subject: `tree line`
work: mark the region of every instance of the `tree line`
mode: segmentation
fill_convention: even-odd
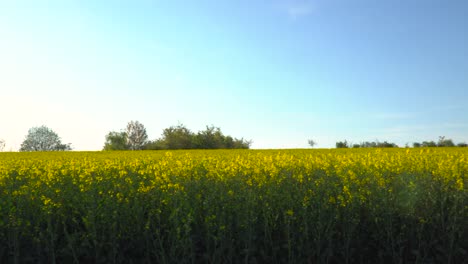
[[[468,147],[468,144],[464,142],[462,142],[455,144],[452,139],[448,139],[444,137],[446,136],[440,136],[438,142],[430,141],[424,141],[420,143],[419,142],[415,142],[413,143],[413,147],[417,148],[420,147]]]
[[[238,139],[228,135],[224,135],[219,127],[209,126],[204,130],[194,133],[182,124],[176,126],[172,126],[163,130],[162,137],[154,140],[149,140],[145,126],[137,121],[130,121],[124,130],[120,131],[111,131],[106,135],[103,150],[107,151],[116,150],[161,150],[184,149],[249,149],[252,142],[242,138]],[[71,143],[63,144],[60,137],[51,129],[45,126],[30,128],[19,150],[20,152],[41,151],[67,151],[72,150]],[[0,138],[0,151],[3,151],[6,142]]]
[[[359,144],[353,144],[345,140],[341,141],[335,143],[336,148],[396,148],[400,147],[397,144],[385,141],[381,142],[377,141],[371,142],[366,141]],[[468,147],[468,143],[462,142],[457,144],[456,145],[452,139],[449,139],[444,136],[440,136],[437,142],[433,141],[413,142],[413,148],[426,147]],[[405,147],[409,147],[407,144]]]
[[[161,137],[153,140],[149,141],[145,126],[137,121],[130,121],[124,130],[118,131],[111,131],[106,135],[103,150],[107,151],[116,150],[162,150],[185,149],[249,149],[251,145],[252,141],[232,137],[228,135],[224,135],[219,127],[212,126],[208,126],[204,129],[195,133],[182,124],[165,128],[162,133]],[[67,151],[72,150],[71,143],[63,144],[57,133],[45,126],[29,128],[27,135],[21,145],[19,151]],[[399,148],[397,144],[385,141],[367,141],[356,144],[344,140],[336,142],[336,148]],[[415,148],[424,147],[468,147],[467,143],[463,142],[455,144],[453,140],[441,135],[437,141],[432,141],[414,142],[411,146]],[[3,151],[6,142],[0,138],[0,151]],[[308,140],[308,144],[312,147],[317,143],[313,140]],[[404,147],[410,147],[407,143]]]
[[[346,140],[342,141],[340,141],[335,143],[336,148],[397,148],[398,146],[397,144],[388,142],[386,141],[382,142],[376,141],[371,142],[367,141],[357,144],[353,144],[349,142]]]
[[[195,133],[182,124],[164,129],[161,137],[154,140],[149,140],[144,126],[137,121],[130,121],[127,125],[126,129],[120,132],[112,131],[107,134],[105,144],[103,150],[162,150],[185,149],[250,149],[251,141],[235,138],[228,135],[224,135],[219,127],[210,126],[206,126],[206,129]]]

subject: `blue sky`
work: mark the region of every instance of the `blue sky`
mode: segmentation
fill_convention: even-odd
[[[159,138],[163,129],[181,122],[195,132],[209,125],[219,126],[225,134],[253,140],[252,148],[308,148],[307,139],[314,139],[321,148],[333,147],[336,141],[347,140],[356,143],[384,139],[402,145],[416,141],[434,140],[443,135],[457,142],[468,141],[468,2],[460,0],[445,1],[427,0],[274,0],[198,1],[118,0],[108,1],[80,0],[24,1],[0,1],[0,138],[6,141],[8,150],[17,150],[30,127],[45,125],[57,132],[65,143],[71,142],[75,150],[98,150],[102,148],[106,133],[123,129],[129,120],[137,120],[145,125],[151,139]]]

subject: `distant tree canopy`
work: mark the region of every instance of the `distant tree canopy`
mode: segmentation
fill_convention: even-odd
[[[195,134],[193,133],[187,128],[181,124],[176,126],[172,126],[163,130],[162,137],[154,141],[147,146],[147,149],[191,149],[196,148],[194,144],[194,140]]]
[[[390,148],[399,147],[394,143],[390,143],[386,141],[382,142],[377,141],[375,142],[364,142],[360,144],[354,144],[352,145],[345,140],[343,141],[336,142],[336,148],[375,148],[373,147],[380,148]],[[452,139],[448,139],[443,136],[439,137],[438,142],[432,141],[414,142],[413,145],[414,148],[425,147],[456,147],[454,146],[463,147],[468,147],[468,143],[461,143],[455,144]],[[407,145],[406,147],[408,147],[408,143]]]
[[[421,143],[419,143],[415,142],[414,144],[413,142],[413,146],[415,146],[415,143],[416,143],[416,148],[417,146],[417,144],[419,144],[420,147],[437,147],[437,143],[433,141],[424,141]]]
[[[444,136],[440,136],[438,142],[432,141],[423,141],[422,143],[416,142],[413,143],[413,147],[417,148],[420,147],[457,147],[455,146],[462,147],[467,147],[468,145],[465,143],[461,143],[455,144],[452,139],[448,139]]]
[[[345,140],[343,141],[336,142],[336,148],[393,148],[399,146],[394,143],[390,143],[386,141],[382,142],[377,141],[375,142],[365,142],[358,144],[354,144],[352,145]],[[468,143],[461,143],[455,144],[452,139],[449,139],[444,136],[440,136],[438,142],[432,141],[415,142],[412,144],[414,148],[425,147],[468,147]]]
[[[390,143],[386,141],[382,142],[377,141],[373,142],[370,142],[366,141],[359,144],[352,144],[350,143],[346,140],[342,141],[336,142],[336,148],[399,148],[397,147],[399,146],[394,143]]]
[[[336,142],[336,148],[348,148],[350,147],[348,142],[347,141],[347,140],[343,141]]]
[[[139,150],[144,149],[148,142],[147,138],[148,138],[144,125],[137,121],[130,121],[127,125],[125,130],[120,132],[112,131],[107,134],[105,144],[103,150]]]
[[[45,126],[39,127],[34,127],[29,130],[27,135],[25,139],[21,144],[20,151],[62,151],[71,150],[70,144],[62,144],[59,136],[52,130]]]
[[[437,144],[438,147],[454,147],[455,145],[453,141],[451,140],[453,139],[446,139],[445,136],[441,136],[440,135],[439,140]]]
[[[106,136],[106,141],[103,150],[125,150],[129,149],[127,142],[127,136],[126,132],[119,132],[111,131],[113,132],[109,132]]]
[[[225,136],[218,127],[211,126],[207,126],[205,130],[199,131],[198,133],[194,133],[182,124],[170,127],[163,130],[162,137],[148,143],[145,149],[155,150],[162,149],[247,149],[251,146],[251,141],[247,141],[242,138],[238,139],[231,136]]]
[[[160,138],[152,141],[148,141],[146,131],[143,125],[137,121],[130,121],[126,130],[121,132],[109,132],[106,136],[106,140],[103,150],[137,150],[141,149],[150,150],[191,149],[247,149],[251,146],[251,141],[247,141],[242,138],[238,139],[230,136],[225,136],[218,127],[211,126],[207,126],[205,130],[194,133],[182,124],[164,129]]]
[[[313,147],[317,144],[314,140],[310,139],[308,141],[309,146],[312,147]]]

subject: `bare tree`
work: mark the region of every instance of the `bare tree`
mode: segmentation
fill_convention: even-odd
[[[130,121],[127,126],[126,132],[127,138],[127,142],[129,149],[134,150],[141,150],[144,146],[147,141],[148,138],[145,127],[140,122],[136,121]]]
[[[2,152],[4,150],[5,146],[5,140],[1,139],[0,140],[0,152]]]

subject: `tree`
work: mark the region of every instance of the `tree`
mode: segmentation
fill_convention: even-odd
[[[437,144],[433,141],[423,141],[421,145],[423,147],[437,147]]]
[[[146,150],[160,150],[165,149],[165,145],[162,139],[157,139],[153,141],[149,140],[147,142],[144,146],[143,149]]]
[[[455,145],[453,141],[451,140],[453,139],[446,139],[445,136],[439,136],[439,140],[437,144],[438,147],[454,147]]]
[[[239,139],[235,138],[234,137],[232,146],[230,145],[226,145],[226,148],[231,149],[249,149],[252,144],[252,140],[245,140],[242,138]],[[229,136],[227,138],[227,140],[229,140],[228,138],[232,138]]]
[[[345,140],[346,141],[342,141],[336,142],[336,148],[349,148],[350,144],[347,144],[349,143]]]
[[[247,140],[234,138],[230,136],[225,136],[218,127],[211,126],[207,126],[205,130],[200,131],[196,134],[194,133],[182,124],[176,126],[172,126],[163,130],[162,137],[153,141],[149,141],[145,144],[144,149],[152,150],[169,149],[248,149],[252,142]]]
[[[5,141],[2,139],[0,139],[0,152],[4,150],[5,146]]]
[[[359,144],[347,144],[348,147],[357,148],[398,148],[398,145],[394,143],[388,142],[387,141],[381,142],[377,140],[373,142],[366,141]],[[344,142],[337,142],[337,148],[339,143],[341,145],[347,143],[346,141]]]
[[[359,145],[363,148],[373,148],[377,147],[377,146],[376,142],[372,142],[366,141],[364,142],[363,142]]]
[[[460,143],[458,143],[457,146],[460,147],[468,147],[468,144],[464,142]]]
[[[70,144],[62,144],[59,136],[52,130],[45,126],[35,127],[29,129],[28,134],[25,139],[21,144],[20,151],[62,151],[71,150]]]
[[[198,132],[194,137],[194,148],[201,149],[248,149],[252,142],[244,140],[243,138],[239,139],[224,135],[219,127],[211,126],[206,126],[206,129]]]
[[[128,150],[129,148],[127,142],[127,136],[126,132],[118,132],[112,131],[114,132],[109,132],[106,136],[106,141],[103,150]]]
[[[308,143],[311,147],[313,147],[317,144],[314,140],[310,139],[309,138]]]
[[[203,149],[221,149],[226,148],[225,144],[226,138],[222,133],[219,127],[210,126],[206,126],[206,129],[202,131],[199,131],[197,135],[195,137],[195,144],[196,148]]]
[[[389,142],[386,141],[382,142],[377,142],[377,147],[380,148],[398,148],[398,145],[394,144],[396,143],[391,143]]]
[[[137,121],[130,121],[127,125],[126,132],[127,140],[127,144],[130,150],[141,150],[147,142],[148,138],[144,125]]]
[[[182,124],[178,124],[177,126],[172,126],[163,130],[162,137],[159,144],[165,149],[190,149],[194,148],[194,133]]]

